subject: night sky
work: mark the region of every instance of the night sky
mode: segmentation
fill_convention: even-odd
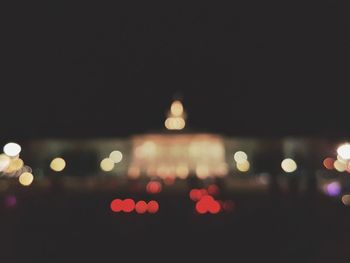
[[[349,98],[347,92],[350,88],[348,59],[350,23],[343,1],[321,0],[308,5],[308,1],[239,1],[231,1],[229,6],[220,5],[214,1],[210,3],[201,2],[197,5],[166,1],[152,5],[144,1],[127,5],[116,1],[109,6],[89,1],[74,4],[70,1],[52,1],[35,4],[30,1],[3,9],[5,13],[3,23],[1,61],[3,67],[1,80],[1,138],[87,137],[126,136],[138,133],[162,129],[165,115],[174,96],[181,96],[189,116],[188,123],[192,129],[242,136],[284,136],[288,135],[345,136],[350,135]]]

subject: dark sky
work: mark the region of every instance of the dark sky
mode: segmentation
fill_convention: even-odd
[[[68,1],[47,1],[38,5],[29,1],[4,9],[5,15],[1,42],[5,45],[1,61],[4,67],[1,79],[1,136],[7,138],[125,136],[136,133],[162,128],[165,112],[170,104],[174,94],[182,94],[189,117],[188,123],[192,128],[234,135],[322,135],[333,136],[350,134],[349,101],[350,97],[347,93],[350,87],[348,50],[349,23],[348,14],[343,1],[271,1],[239,1],[231,1],[229,6],[220,5],[214,1],[193,5],[171,1],[150,5],[147,1],[134,2],[128,6],[117,1],[108,6],[95,1],[83,1],[79,4]]]

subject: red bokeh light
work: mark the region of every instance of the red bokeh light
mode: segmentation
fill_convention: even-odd
[[[147,203],[144,201],[138,201],[135,206],[135,209],[138,214],[145,214],[143,213],[147,212],[147,207],[148,209]]]
[[[201,194],[202,198],[203,196],[208,195],[208,191],[205,189],[200,189]]]
[[[135,208],[135,204],[134,200],[130,199],[125,199],[122,204],[122,210],[127,213],[128,213],[132,212]]]
[[[219,213],[221,209],[220,203],[219,202],[214,200],[215,201],[210,202],[208,206],[208,209],[210,213],[215,214]]]
[[[123,201],[120,199],[115,199],[111,202],[110,207],[113,212],[118,212],[122,211],[123,207]]]
[[[220,212],[221,208],[221,204],[217,201],[211,196],[209,195],[205,195],[197,202],[195,207],[196,211],[200,214],[204,214],[208,212],[209,212],[212,214],[216,214]]]
[[[148,212],[152,214],[157,213],[159,209],[159,205],[157,201],[151,200],[153,201],[149,201],[147,207],[148,205]]]
[[[197,212],[200,214],[203,214],[207,213],[208,209],[207,211],[207,207],[204,201],[203,203],[202,200],[201,200],[197,202],[195,207]]]
[[[161,183],[156,181],[152,181],[148,183],[146,187],[146,191],[149,193],[154,194],[160,193],[162,188]]]
[[[219,187],[217,185],[213,184],[209,185],[208,189],[208,193],[211,195],[217,195],[219,192]]]
[[[192,189],[189,194],[191,200],[194,201],[199,201],[202,196],[201,191],[198,189]]]
[[[329,158],[324,159],[323,164],[326,169],[330,170],[334,169],[334,159],[329,157]]]
[[[208,195],[208,191],[205,189],[192,189],[189,194],[191,200],[196,202],[197,201],[198,201],[204,196]]]

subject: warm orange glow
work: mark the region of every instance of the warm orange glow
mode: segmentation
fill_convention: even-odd
[[[334,168],[334,159],[332,158],[325,158],[323,162],[324,167],[329,170],[335,169]]]
[[[138,178],[139,176],[140,178],[140,169],[137,167],[131,166],[130,168],[129,166],[128,173],[128,177],[134,179]]]

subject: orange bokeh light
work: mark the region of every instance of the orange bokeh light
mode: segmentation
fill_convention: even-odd
[[[326,169],[330,170],[334,169],[334,161],[336,161],[332,158],[328,157],[329,158],[325,158],[323,162],[323,164]]]

